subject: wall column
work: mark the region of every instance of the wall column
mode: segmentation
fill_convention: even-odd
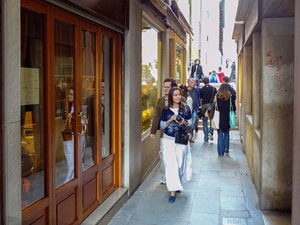
[[[292,168],[293,148],[293,122],[292,118],[293,112],[294,61],[294,18],[273,18],[271,19],[263,19],[262,24],[262,85],[262,122],[261,131],[262,151],[261,186],[260,201],[261,209],[266,210],[289,210],[291,205]]]
[[[123,164],[123,174],[124,186],[129,189],[129,195],[131,195],[141,182],[142,175],[141,174],[141,162],[142,154],[140,137],[141,139],[141,106],[140,101],[141,97],[141,61],[136,59],[141,59],[141,28],[142,14],[138,0],[130,0],[129,4],[130,6],[129,30],[125,34],[125,44],[124,42],[125,50],[124,54],[125,62],[124,61],[125,69],[125,76],[123,77],[125,90],[124,103],[123,108],[125,113],[123,118],[124,124],[123,128],[124,142],[124,149],[126,149],[123,154],[124,159]]]
[[[253,33],[253,57],[253,72],[253,111],[253,141],[252,139],[253,145],[253,164],[252,175],[255,186],[259,190],[260,186],[261,174],[261,151],[260,124],[261,112],[260,114],[262,98],[261,93],[262,72],[261,55],[261,33]]]
[[[22,223],[21,216],[21,151],[20,146],[21,142],[20,131],[20,0],[2,0],[2,39],[3,79],[2,87],[3,121],[3,155],[2,164],[4,180],[4,196],[3,194],[4,202],[3,206],[4,210],[4,224],[10,225]]]

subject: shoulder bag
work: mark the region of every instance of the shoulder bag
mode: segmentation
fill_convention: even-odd
[[[236,126],[236,121],[235,114],[233,110],[232,101],[230,96],[230,105],[229,118],[230,128],[235,128]]]

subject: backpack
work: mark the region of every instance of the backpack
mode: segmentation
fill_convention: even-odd
[[[218,83],[218,80],[216,76],[217,76],[214,72],[212,75],[211,73],[210,79],[210,83]]]

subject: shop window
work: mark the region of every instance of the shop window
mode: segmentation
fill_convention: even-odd
[[[183,74],[183,59],[184,55],[183,52],[183,48],[177,44],[176,45],[176,62],[175,66],[176,66],[175,70],[176,74],[176,80],[180,83],[184,83],[183,78],[184,77]]]
[[[21,149],[22,189],[22,208],[25,208],[43,197],[45,193],[45,163],[44,158],[45,154],[44,149],[45,149],[44,138],[44,122],[43,114],[44,116],[43,83],[44,58],[45,20],[43,15],[24,9],[22,9],[21,14],[21,70],[20,79],[21,97],[20,101],[21,115]]]
[[[159,33],[148,25],[143,24],[142,39],[142,79],[141,90],[142,96],[141,94],[142,116],[142,132],[144,132],[151,127],[151,125],[158,97],[160,97],[161,89],[160,81],[159,56]]]

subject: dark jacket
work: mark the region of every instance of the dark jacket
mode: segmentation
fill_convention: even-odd
[[[199,79],[202,79],[204,75],[202,67],[200,64],[194,64],[191,69],[190,77],[193,78],[194,78],[194,77],[195,73],[197,77],[198,75]],[[197,66],[197,70],[196,70],[196,66]],[[197,72],[196,73],[194,72],[196,71]]]
[[[163,97],[162,97],[158,99],[156,107],[154,116],[152,122],[151,128],[150,130],[150,134],[156,134],[157,130],[160,130],[160,122],[163,109],[167,106],[166,103],[168,100],[167,101],[164,95]],[[186,98],[182,96],[182,102],[186,103]],[[161,134],[161,138],[163,134],[163,132],[162,131]]]
[[[226,131],[230,129],[229,119],[230,103],[230,99],[226,100],[222,100],[218,98],[217,99],[217,108],[220,113],[219,124],[219,129],[223,130],[221,131]]]
[[[160,120],[162,112],[166,105],[166,103],[164,102],[168,101],[164,99],[166,99],[164,95],[163,97],[159,98],[157,102],[157,106],[156,107],[154,116],[152,122],[151,131],[150,129],[150,134],[156,134],[156,131],[160,129]]]

